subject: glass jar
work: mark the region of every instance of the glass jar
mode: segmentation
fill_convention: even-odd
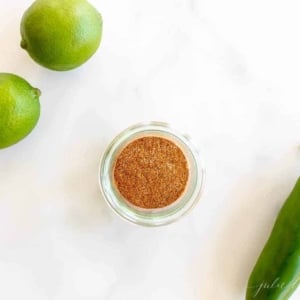
[[[203,188],[204,176],[204,171],[201,158],[198,152],[187,136],[178,132],[165,123],[159,122],[150,122],[148,123],[140,123],[130,127],[119,134],[110,144],[105,151],[101,159],[100,163],[99,182],[102,193],[107,203],[115,213],[124,219],[136,224],[147,226],[159,226],[168,224],[177,220],[193,208],[199,199]],[[131,142],[139,138],[148,136],[153,136],[165,138],[176,144],[184,153],[188,163],[189,171],[189,178],[184,193],[173,203],[163,208],[147,209],[135,206],[124,199],[118,191],[114,181],[114,164],[120,152]]]

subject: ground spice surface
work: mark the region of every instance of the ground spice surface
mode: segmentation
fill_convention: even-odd
[[[183,193],[187,184],[189,173],[187,160],[183,152],[176,144],[169,140],[164,138],[153,136],[148,136],[137,139],[130,143],[121,151],[116,160],[114,168],[114,178],[115,184],[122,196],[135,206],[148,209],[153,208],[161,208],[169,205],[178,199]]]

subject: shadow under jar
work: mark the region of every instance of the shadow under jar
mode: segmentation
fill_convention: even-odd
[[[191,209],[200,197],[203,185],[204,173],[199,154],[188,138],[171,128],[168,124],[157,122],[136,124],[120,133],[111,143],[106,150],[100,162],[100,172],[99,179],[102,192],[109,206],[121,217],[136,224],[147,226],[159,226],[168,224],[177,220]]]

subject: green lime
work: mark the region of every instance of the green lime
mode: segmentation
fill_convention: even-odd
[[[45,67],[53,70],[62,71],[73,69],[81,65],[89,59],[96,51],[100,45],[102,34],[102,18],[100,14],[90,3],[85,0],[36,0],[27,10],[23,16],[21,24],[21,37],[22,35],[21,47],[28,51],[29,54],[36,62]]]
[[[0,73],[0,148],[4,148],[15,144],[29,134],[35,126],[39,118],[40,112],[40,104],[39,102],[40,90],[34,88],[26,81],[22,78],[13,74],[4,73]]]

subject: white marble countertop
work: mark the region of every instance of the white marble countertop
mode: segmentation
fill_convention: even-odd
[[[300,173],[300,22],[298,1],[244,0],[129,0],[91,1],[104,16],[104,34],[101,48],[93,58],[81,68],[70,72],[60,73],[47,70],[34,63],[20,47],[19,25],[21,16],[32,1],[26,0],[0,0],[0,71],[19,74],[41,90],[42,115],[37,127],[31,135],[15,146],[0,151],[0,299],[13,300],[167,300],[243,300],[249,274],[265,242],[281,204],[285,199]],[[135,123],[150,120],[166,121],[193,137],[203,154],[206,164],[207,177],[204,195],[193,212],[175,224],[161,228],[149,229],[128,224],[113,214],[101,198],[97,182],[98,162],[103,149],[118,132]],[[300,290],[292,299],[300,299]]]

